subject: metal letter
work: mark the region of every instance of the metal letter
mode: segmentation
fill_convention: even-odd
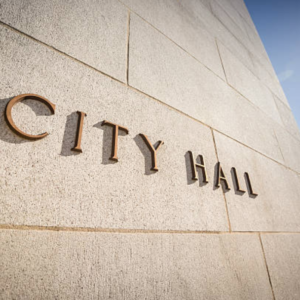
[[[41,139],[47,136],[48,134],[47,132],[37,135],[31,135],[24,132],[19,129],[15,124],[12,118],[12,109],[14,105],[24,100],[29,99],[35,100],[43,103],[48,107],[52,114],[55,114],[55,105],[45,98],[41,96],[34,94],[23,94],[17,96],[10,100],[6,106],[5,113],[5,118],[8,125],[12,131],[21,137],[31,140],[36,140]]]
[[[218,162],[217,165],[217,178],[215,186],[218,187],[220,187],[220,181],[222,180],[224,183],[227,190],[230,190],[230,187],[227,180],[225,175],[222,169],[220,162]]]
[[[106,125],[111,126],[113,127],[113,131],[112,148],[112,153],[110,158],[109,159],[117,162],[118,160],[117,154],[118,148],[118,137],[119,129],[124,131],[127,135],[129,132],[130,131],[126,128],[116,124],[109,122],[105,120],[104,120],[102,124],[102,126]]]
[[[239,180],[237,174],[236,168],[233,167],[232,169],[233,173],[234,180],[236,185],[236,191],[244,194],[246,192],[240,188]]]
[[[245,177],[249,190],[249,192],[250,196],[254,196],[255,197],[259,195],[253,191],[253,189],[250,179],[249,175],[246,171],[245,173]]]
[[[75,147],[70,150],[75,151],[82,153],[81,144],[82,135],[83,125],[84,117],[87,116],[86,113],[78,111],[77,112],[78,116],[79,115],[77,128],[76,139]]]
[[[204,159],[202,155],[199,155],[201,164],[195,162],[194,159],[192,151],[187,151],[190,153],[190,157],[192,169],[192,173],[193,175],[192,180],[198,180],[198,176],[197,174],[196,167],[197,167],[201,168],[202,172],[203,180],[204,183],[208,183],[207,176],[207,174]]]
[[[162,141],[158,141],[158,144],[156,148],[153,147],[153,146],[146,135],[142,134],[139,135],[143,138],[143,139],[146,144],[151,152],[152,160],[152,166],[151,170],[156,171],[158,171],[157,164],[157,158],[156,153],[160,147],[160,146],[164,144],[164,142]]]

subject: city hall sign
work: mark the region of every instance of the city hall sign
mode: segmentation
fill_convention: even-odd
[[[12,118],[12,109],[14,105],[24,100],[29,99],[38,101],[46,105],[52,114],[55,114],[55,105],[47,99],[41,96],[34,94],[23,94],[15,97],[8,102],[5,109],[5,119],[10,129],[16,134],[24,139],[33,140],[38,140],[46,137],[48,134],[47,132],[37,135],[32,135],[24,132],[17,127]],[[128,135],[129,131],[126,127],[107,121],[103,121],[101,126],[110,126],[113,128],[112,147],[111,155],[109,159],[118,162],[118,143],[119,131],[123,131]],[[208,183],[208,177],[204,157],[201,155],[198,156],[201,163],[196,162],[192,152],[188,151],[190,156],[192,171],[192,180],[199,180],[197,170],[198,167],[202,173],[202,183]],[[157,172],[158,168],[157,153],[159,149],[164,143],[163,141],[159,141],[153,145],[145,134],[141,133],[140,134],[151,154],[152,165],[151,170]],[[78,152],[82,152],[81,144],[84,119],[87,115],[83,112],[77,110],[78,119],[75,146],[70,150]],[[220,187],[222,181],[226,190],[231,190],[228,181],[222,168],[220,162],[217,163],[216,174],[215,187]],[[236,169],[233,166],[232,171],[233,179],[235,183],[235,190],[243,195],[245,191],[241,189]],[[246,171],[244,175],[249,194],[250,196],[255,197],[257,196],[253,189],[249,175]]]

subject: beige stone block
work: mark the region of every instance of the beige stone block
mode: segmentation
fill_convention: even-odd
[[[214,3],[212,6],[216,4],[221,8],[222,8],[225,13],[224,16],[227,14],[227,18],[230,18],[232,23],[233,22],[237,25],[235,26],[239,26],[241,31],[244,31],[246,34],[246,30],[245,25],[247,24],[245,19],[242,16],[240,12],[240,9],[238,10],[235,8],[231,0],[227,1],[228,0],[213,0],[212,3]]]
[[[223,45],[219,42],[218,44],[228,83],[232,86],[238,91],[245,97],[280,124],[282,123],[277,107],[271,92],[267,87],[263,85],[261,81],[241,62]]]
[[[244,22],[241,22],[237,15],[235,16],[232,14],[229,15],[224,8],[225,5],[227,8],[227,11],[230,6],[227,4],[223,3],[223,7],[218,1],[213,0],[211,3],[212,11],[214,15],[225,27],[228,30],[239,40],[246,46],[248,46],[248,42],[249,42],[246,30],[244,26]]]
[[[299,278],[300,270],[300,234],[262,234],[262,240],[267,263],[276,300],[296,300],[300,298],[300,276]]]
[[[253,61],[256,69],[255,73],[261,80],[272,92],[274,94],[287,106],[290,107],[287,99],[275,72],[273,68],[267,68],[266,66],[266,62],[264,65],[259,61],[257,57],[253,59]]]
[[[205,27],[210,34],[214,36],[230,49],[250,70],[254,70],[254,68],[250,53],[246,47],[217,19],[206,6],[203,5],[203,3],[197,0],[191,0],[187,1],[180,1],[183,10],[186,10],[189,15],[191,15],[194,20],[196,20]]]
[[[132,0],[123,0],[122,2],[144,19],[164,34],[211,70],[225,80],[224,72],[222,66],[216,43],[215,38],[208,33],[199,22],[194,19],[185,11],[177,0],[155,0],[151,1],[145,0],[138,1]]]
[[[133,234],[77,232],[18,231],[12,230],[1,231],[0,258],[2,291],[2,298],[7,299],[124,299],[150,299],[198,300],[222,299],[243,300],[259,299],[272,300],[272,295],[262,251],[258,236],[247,234],[204,235],[184,234]]]
[[[134,15],[131,20],[130,51],[129,84],[138,89],[213,127],[246,144],[278,160],[282,159],[273,130],[273,123],[263,113],[211,72],[199,64],[195,63],[195,60],[138,17]]]
[[[191,169],[186,152],[189,150],[205,156],[209,179],[212,180],[216,158],[211,129],[144,95],[46,47],[6,28],[2,27],[0,36],[1,68],[6,73],[1,83],[0,161],[1,211],[0,224],[39,225],[85,227],[220,231],[228,231],[228,225],[224,199],[221,191],[214,191],[211,183],[199,188],[198,182],[191,183]],[[4,121],[3,114],[6,103],[13,96],[29,92],[42,95],[57,105],[55,116],[43,116],[49,112],[43,105],[38,106],[28,102],[15,107],[13,116],[18,126],[32,134],[48,131],[50,135],[44,139],[33,142],[29,142],[13,134]],[[111,154],[112,128],[100,126],[103,119],[129,128],[129,135],[120,134],[118,149],[119,163],[114,163],[109,160]],[[151,172],[151,154],[138,133],[145,133],[153,144],[160,140],[165,143],[158,151],[157,155],[159,172]],[[82,142],[83,154],[76,154],[70,150],[75,144],[75,137],[77,125],[77,110],[87,113],[84,123]]]
[[[232,140],[221,134],[215,133],[215,138],[219,160],[228,179],[232,191],[226,192],[225,196],[227,200],[230,221],[232,230],[237,231],[289,231],[300,232],[300,204],[299,200],[300,196],[300,178],[296,173],[250,149]],[[259,196],[250,198],[245,179],[244,172],[248,172],[252,185],[253,189]],[[241,188],[247,193],[242,194],[236,191],[236,185],[232,175],[232,167],[236,168]]]
[[[286,130],[290,132],[293,136],[299,140],[300,140],[300,132],[297,123],[295,119],[292,111],[280,100],[275,96],[274,97],[275,101],[277,105],[278,111],[279,111],[282,122]]]
[[[58,0],[41,1],[37,0],[1,0],[0,20],[41,41],[112,76],[122,81],[126,80],[126,51],[128,10],[118,0],[86,0],[84,3],[79,0],[62,1]]]
[[[252,19],[245,4],[244,0],[226,0],[223,2],[225,2],[233,6],[236,10],[243,18],[245,21],[251,24],[252,23]],[[221,2],[220,0],[219,2]]]
[[[286,165],[292,169],[300,173],[300,141],[292,135],[286,130],[282,127],[278,125],[276,126],[275,127],[275,131],[282,154]]]

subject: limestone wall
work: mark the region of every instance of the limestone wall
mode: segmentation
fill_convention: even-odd
[[[300,134],[286,98],[243,0],[47,0],[0,0],[0,237],[0,299],[277,299],[300,299]],[[51,114],[45,105],[33,99],[24,100],[13,107],[12,116],[17,127],[29,134],[50,133],[44,139],[30,141],[13,133],[5,118],[5,109],[9,101],[21,94],[36,94],[44,97],[56,105],[55,114]],[[130,133],[120,130],[118,138],[118,162],[110,160],[113,140],[113,126],[102,126],[104,120],[126,127]],[[78,122],[77,110],[85,113],[81,140],[82,153],[74,152]],[[156,147],[159,140],[164,142],[156,152],[158,172],[151,170],[153,162],[150,149],[140,134],[144,134]],[[208,183],[204,182],[203,169],[196,167],[197,180],[193,180],[193,167],[190,151],[200,165],[199,155],[203,156]],[[230,189],[221,177],[221,187],[216,186],[219,162]],[[233,168],[237,172],[238,185]]]

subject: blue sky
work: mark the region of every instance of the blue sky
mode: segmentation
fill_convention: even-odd
[[[299,127],[300,129],[300,0],[244,0],[268,54],[279,79],[283,88]]]

